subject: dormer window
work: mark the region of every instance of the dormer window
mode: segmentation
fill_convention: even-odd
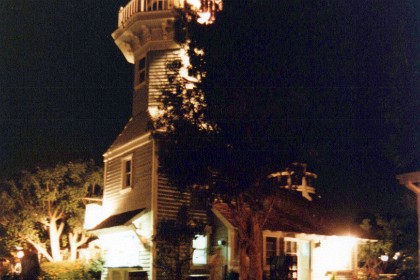
[[[132,187],[132,156],[131,156],[124,158],[122,161],[122,189],[127,189]]]
[[[146,80],[146,59],[145,57],[138,61],[138,83],[139,85],[145,82]]]

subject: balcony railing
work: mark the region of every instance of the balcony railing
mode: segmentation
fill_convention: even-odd
[[[175,7],[182,7],[184,0],[131,0],[125,7],[121,7],[119,11],[118,20],[118,27],[122,26],[130,17],[137,13],[149,12],[169,10],[173,9]]]
[[[134,15],[138,13],[151,12],[170,10],[174,8],[180,8],[184,7],[184,2],[188,3],[195,7],[198,14],[199,18],[198,22],[203,23],[211,23],[214,21],[216,12],[223,10],[223,0],[131,0],[125,7],[121,7],[119,12],[118,19],[118,27],[122,26]],[[199,21],[202,19],[202,22]]]

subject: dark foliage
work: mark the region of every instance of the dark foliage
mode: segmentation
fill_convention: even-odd
[[[168,279],[182,279],[189,268],[193,253],[192,242],[198,234],[205,234],[205,226],[202,222],[192,219],[189,214],[187,206],[182,206],[179,210],[176,219],[165,219],[158,222],[156,235],[153,237],[153,241],[157,243],[157,257],[154,265],[161,270],[162,276],[164,276]]]

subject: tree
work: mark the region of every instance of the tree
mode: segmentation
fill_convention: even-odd
[[[417,243],[417,234],[416,229],[417,225],[416,218],[416,209],[410,206],[416,204],[415,197],[411,195],[404,197],[398,206],[399,211],[391,214],[374,215],[370,214],[365,214],[360,227],[367,232],[376,241],[369,241],[359,247],[359,256],[361,271],[365,273],[367,279],[379,279],[379,274],[386,273],[390,273],[397,274],[396,279],[417,279],[417,272],[416,261],[417,255],[416,246],[412,246]]]
[[[394,9],[373,3],[368,5],[360,3],[344,4],[339,1],[300,3],[292,1],[224,1],[222,10],[215,14],[215,20],[210,24],[198,24],[199,16],[221,1],[202,1],[202,8],[188,7],[180,11],[175,24],[175,37],[188,53],[191,65],[184,65],[181,60],[168,63],[168,84],[162,94],[161,116],[154,122],[155,136],[160,143],[159,156],[162,174],[166,175],[174,185],[183,190],[194,185],[209,185],[215,198],[228,204],[237,219],[241,249],[241,279],[248,279],[244,260],[247,255],[255,266],[250,272],[249,279],[262,279],[260,234],[271,208],[276,190],[267,180],[267,176],[286,167],[292,162],[305,162],[312,166],[321,166],[327,162],[332,162],[332,169],[349,163],[342,158],[349,158],[350,163],[373,158],[366,151],[366,139],[387,139],[389,126],[376,120],[392,120],[385,108],[396,104],[400,110],[403,106],[379,90],[385,81],[391,84],[390,73],[402,58],[411,54],[409,49],[391,49],[376,37],[372,38],[362,32],[369,26],[377,26],[373,18],[384,17],[377,10],[386,11],[385,15]],[[400,102],[405,103],[404,96],[412,96],[409,87],[412,83],[412,65],[410,61],[394,78],[401,86],[396,89]],[[374,17],[367,17],[362,12],[355,21],[351,13],[359,4],[366,13],[372,13]],[[392,65],[384,65],[383,56],[391,58]],[[388,36],[392,42],[407,38]],[[375,140],[368,145],[381,145]],[[370,147],[370,152],[381,149]],[[354,34],[354,29],[361,33]]]
[[[6,231],[5,239],[10,250],[16,245],[20,245],[28,243],[32,245],[49,261],[59,261],[63,259],[63,249],[70,249],[69,260],[75,260],[77,256],[77,249],[88,241],[89,237],[83,229],[84,205],[82,199],[87,196],[92,186],[103,188],[102,169],[95,166],[93,162],[79,163],[70,162],[66,164],[57,164],[54,168],[38,169],[34,172],[23,171],[18,180],[11,180],[3,182],[1,186],[0,201],[3,206],[1,210],[2,224]]]
[[[153,239],[158,245],[157,248],[157,256],[155,264],[156,267],[162,269],[162,275],[166,276],[169,279],[182,279],[185,272],[188,268],[192,258],[194,248],[192,248],[192,240],[196,238],[199,235],[205,234],[205,225],[201,222],[193,220],[189,218],[188,208],[186,206],[182,206],[179,210],[176,219],[166,219],[159,221],[156,234]]]
[[[188,48],[191,61],[190,76],[197,78],[200,82],[191,87],[195,80],[184,76],[182,60],[168,63],[168,83],[162,95],[162,116],[154,123],[155,135],[160,144],[159,155],[162,173],[169,177],[170,181],[181,190],[196,185],[210,185],[212,200],[222,201],[228,205],[235,218],[239,234],[241,257],[241,279],[258,279],[262,279],[261,255],[262,251],[260,240],[262,231],[272,206],[276,203],[276,188],[268,179],[268,175],[286,166],[293,160],[308,159],[302,152],[303,129],[295,124],[307,116],[307,111],[305,91],[297,87],[283,93],[269,83],[268,71],[257,72],[263,69],[263,65],[259,65],[258,57],[247,55],[250,68],[240,64],[239,52],[233,51],[237,45],[242,46],[244,41],[230,39],[231,34],[238,26],[231,27],[230,19],[221,13],[212,25],[195,24],[197,17],[193,10],[181,11],[178,21],[177,36],[183,44],[188,41]],[[203,41],[197,37],[205,32],[210,32],[214,42],[224,41],[223,47],[212,48],[211,44],[203,46]],[[254,30],[238,18],[233,21],[241,25],[240,34],[253,33],[247,37],[256,35]],[[222,65],[227,60],[231,60],[240,65]],[[249,270],[247,266],[247,256],[253,264],[253,269]],[[250,14],[263,12],[257,9]],[[221,67],[223,74],[215,70]],[[204,49],[204,54],[196,50]],[[188,34],[183,33],[182,30],[188,30]],[[231,55],[236,57],[223,57]]]

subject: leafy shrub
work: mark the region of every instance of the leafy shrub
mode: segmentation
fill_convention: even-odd
[[[79,260],[74,262],[64,261],[65,262],[43,263],[41,266],[42,271],[41,276],[41,280],[55,280],[59,279],[74,280],[78,280],[82,279],[89,280],[95,280],[100,279],[102,268],[103,263],[101,259],[96,259],[88,262]]]

